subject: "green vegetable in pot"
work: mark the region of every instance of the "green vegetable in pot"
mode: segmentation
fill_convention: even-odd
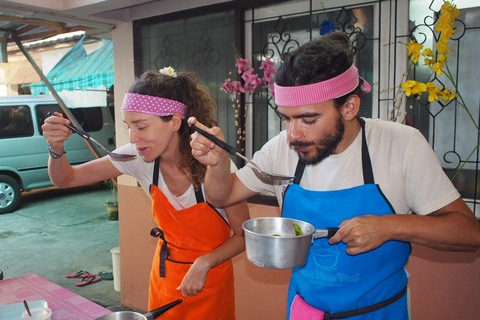
[[[295,231],[295,235],[297,236],[301,236],[303,235],[303,231],[302,230],[297,224],[293,223],[293,224]]]

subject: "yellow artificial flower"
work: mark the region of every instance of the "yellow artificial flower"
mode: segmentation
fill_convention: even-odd
[[[425,58],[424,61],[424,65],[426,65],[431,69],[432,69],[432,65],[436,64],[435,63],[435,60],[433,59]]]
[[[433,68],[434,72],[436,72],[437,76],[439,76],[443,74],[443,70],[442,69],[444,66],[446,59],[446,55],[442,54],[439,54],[437,58],[437,61],[434,63]]]
[[[447,1],[442,5],[441,10],[441,14],[449,17],[452,24],[453,24],[454,20],[459,16],[460,12],[456,5],[451,3],[450,1]]]
[[[442,14],[439,18],[434,28],[435,31],[440,32],[441,32],[449,28],[450,28],[449,18]]]
[[[447,40],[451,38],[455,32],[453,29],[453,25],[456,19],[460,13],[458,8],[453,4],[447,1],[442,5],[440,16],[435,26],[434,31],[441,32],[440,39]]]
[[[448,42],[443,39],[440,39],[440,40],[437,44],[436,48],[438,53],[447,54],[451,53],[450,52],[448,45]]]
[[[437,62],[433,66],[433,71],[438,75],[436,76],[441,76],[443,73],[443,69],[442,71],[443,64],[441,64]]]
[[[437,62],[439,62],[443,64],[446,61],[447,57],[445,54],[439,54],[437,58]]]
[[[451,39],[453,35],[455,32],[452,27],[450,27],[443,30],[442,29],[441,35],[441,39],[445,39],[446,40]]]
[[[412,80],[410,80],[406,82],[401,84],[402,89],[404,90],[407,97],[408,97],[413,94],[415,95],[427,91],[427,87],[424,83]]]
[[[454,99],[459,96],[458,94],[454,92],[450,92],[450,90],[449,88],[445,88],[441,93],[443,102],[444,101],[449,101]]]
[[[401,85],[401,86],[404,91],[406,96],[409,97],[412,93],[412,87],[414,86],[415,82],[416,81],[410,80],[409,81],[403,82]]]
[[[432,57],[433,59],[434,55],[434,54],[431,48],[426,48],[422,53],[422,55],[428,57]]]
[[[411,61],[415,63],[415,65],[418,61],[420,55],[420,51],[423,47],[423,45],[422,44],[418,44],[415,40],[413,40],[408,44],[407,45],[407,51],[408,49],[407,55],[411,57]]]
[[[431,69],[432,69],[432,65],[436,62],[433,58],[434,58],[434,54],[432,50],[433,49],[427,48],[423,50],[422,55],[425,57],[424,61],[424,65],[426,65]]]
[[[456,5],[453,5],[451,9],[452,15],[453,16],[453,20],[455,20],[458,16],[459,18],[460,12],[460,11],[457,7]]]
[[[424,64],[436,73],[436,76],[440,76],[444,73],[443,69],[446,65],[447,56],[450,52],[448,44],[454,33],[453,26],[456,19],[460,13],[457,7],[448,0],[443,5],[441,9],[440,15],[435,25],[434,30],[441,33],[434,49],[426,48],[421,52],[423,45],[419,44],[414,40],[407,44],[407,54],[413,63],[417,64],[420,54],[424,57]],[[457,93],[452,91],[448,88],[441,89],[432,82],[423,83],[413,80],[409,80],[400,85],[407,97],[414,95],[422,96],[423,93],[428,92],[428,102],[440,101],[440,97],[444,101],[449,101],[461,96]]]
[[[431,82],[427,82],[425,85],[429,94],[428,100],[429,102],[433,102],[434,100],[439,101],[439,94],[441,94],[441,89]]]
[[[450,39],[455,32],[453,29],[453,24],[455,23],[455,19],[460,15],[460,11],[454,3],[453,5],[450,1],[446,1],[442,6],[442,8],[440,12],[440,16],[435,27],[435,31],[441,32],[440,37],[442,39],[446,39],[446,40]]]

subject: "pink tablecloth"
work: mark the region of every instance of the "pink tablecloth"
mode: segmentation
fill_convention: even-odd
[[[39,276],[34,273],[24,275],[0,281],[0,305],[5,305],[23,302],[23,300],[29,301],[46,300],[49,306],[52,310],[52,320],[61,320],[65,319],[86,320],[95,319],[103,315],[111,313],[111,311],[80,296],[66,289]]]

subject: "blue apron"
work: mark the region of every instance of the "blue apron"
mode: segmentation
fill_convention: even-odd
[[[404,267],[408,260],[411,250],[410,242],[388,241],[378,248],[368,252],[356,255],[346,254],[347,245],[342,242],[330,246],[327,237],[313,240],[306,265],[293,269],[288,294],[288,318],[289,320],[292,301],[298,294],[311,307],[325,311],[325,319],[382,319],[408,320],[406,289],[408,280]],[[362,128],[362,163],[364,179],[364,185],[342,190],[328,191],[315,191],[307,190],[299,186],[305,165],[300,161],[297,166],[294,183],[286,189],[281,216],[306,221],[318,229],[338,226],[343,220],[366,214],[385,215],[394,213],[393,208],[383,194],[379,186],[374,183],[373,171],[366,141],[364,120],[359,118]]]

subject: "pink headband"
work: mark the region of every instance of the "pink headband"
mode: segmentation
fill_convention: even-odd
[[[122,107],[122,111],[128,111],[142,113],[150,115],[159,116],[167,116],[172,115],[175,113],[179,113],[184,120],[187,112],[187,106],[180,102],[173,100],[154,96],[144,95],[133,93],[126,93],[124,99]]]
[[[355,90],[359,83],[358,69],[353,65],[345,72],[333,78],[316,83],[298,86],[280,86],[275,83],[274,91],[275,93],[275,101],[276,105],[284,107],[293,107],[311,105],[338,98]],[[372,87],[367,81],[362,78],[363,82],[361,89],[367,93],[371,91]]]

